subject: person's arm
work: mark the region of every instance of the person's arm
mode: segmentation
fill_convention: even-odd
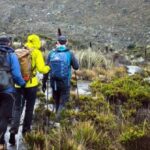
[[[43,74],[45,74],[49,72],[50,68],[47,64],[46,66],[45,64],[42,53],[39,51],[38,51],[35,62],[36,64],[37,71],[38,71]]]
[[[25,82],[26,83],[23,78],[21,72],[19,61],[15,53],[11,53],[10,55],[10,59],[9,59],[11,67],[11,71],[13,79],[16,84],[20,86],[25,86]]]
[[[71,52],[71,66],[72,66],[74,70],[78,70],[79,68],[79,63],[73,52]]]
[[[42,90],[44,93],[47,87],[46,86],[47,79],[48,81],[49,72],[43,75],[42,84]],[[46,63],[48,66],[50,63],[50,59],[51,51],[50,51],[47,58]]]

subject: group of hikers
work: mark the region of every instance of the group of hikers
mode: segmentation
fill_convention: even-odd
[[[6,35],[0,37],[0,150],[4,149],[5,145],[5,134],[10,121],[11,121],[10,126],[10,133],[9,142],[11,145],[15,145],[15,136],[18,132],[20,121],[21,116],[23,108],[25,107],[25,112],[23,121],[22,132],[23,135],[31,131],[32,127],[31,128],[35,102],[37,97],[37,89],[39,82],[37,76],[37,72],[38,72],[43,74],[42,87],[44,93],[46,89],[47,81],[48,77],[50,77],[50,83],[52,90],[52,96],[55,101],[56,111],[56,119],[59,120],[61,111],[65,108],[65,104],[69,100],[70,92],[71,67],[76,70],[79,68],[79,64],[73,52],[70,51],[67,46],[67,40],[66,36],[62,35],[58,36],[55,48],[49,51],[46,63],[40,50],[41,46],[41,40],[39,36],[35,34],[32,34],[27,37],[27,42],[25,43],[21,53],[22,53],[27,49],[29,52],[31,59],[31,74],[29,78],[23,76],[22,72],[23,68],[19,58],[15,51],[11,46],[12,42],[10,38]]]

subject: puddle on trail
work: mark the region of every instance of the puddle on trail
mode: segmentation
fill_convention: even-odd
[[[142,72],[142,68],[138,66],[125,66],[127,67],[127,71],[129,75],[134,75],[135,73]]]
[[[75,91],[76,93],[78,88],[79,95],[87,95],[91,94],[89,86],[90,82],[88,81],[78,81],[76,90]]]
[[[90,90],[89,85],[91,82],[90,81],[86,81],[80,80],[82,81],[78,81],[77,83],[77,87],[75,90],[76,94],[78,89],[79,95],[87,95],[91,94]],[[45,94],[47,97],[51,97],[52,96],[52,92],[50,87],[48,87],[48,91],[46,90]]]
[[[18,132],[18,135],[17,133],[15,137],[16,139],[16,145],[14,146],[10,145],[8,141],[9,141],[10,134],[9,131],[10,127],[7,128],[7,131],[5,135],[5,139],[7,147],[7,150],[27,150],[27,148],[24,143],[23,141],[22,132],[22,125],[20,125]],[[20,123],[21,124],[22,124],[25,110],[24,108],[22,115]]]
[[[16,145],[14,146],[10,145],[8,141],[9,141],[9,135],[10,137],[9,130],[9,126],[7,130],[7,131],[5,135],[5,140],[7,144],[7,150],[27,150],[27,149],[24,143],[23,142],[22,133],[21,135],[22,127],[23,126],[20,126],[18,134],[16,134]]]

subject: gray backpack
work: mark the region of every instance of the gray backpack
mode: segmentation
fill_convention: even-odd
[[[13,85],[12,77],[11,72],[10,66],[7,61],[7,56],[10,54],[4,51],[0,51],[0,92],[2,92],[8,88],[8,87],[12,87]]]

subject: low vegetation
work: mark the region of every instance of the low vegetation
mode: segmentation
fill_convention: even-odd
[[[27,144],[29,149],[34,150],[103,150],[120,150],[124,149],[129,150],[133,149],[138,150],[140,149],[145,150],[149,147],[150,133],[150,128],[149,124],[150,120],[149,112],[150,96],[150,83],[145,80],[143,80],[149,76],[149,72],[147,71],[142,74],[136,74],[132,76],[128,76],[124,68],[120,67],[112,70],[102,69],[98,70],[97,68],[93,69],[92,71],[100,75],[91,82],[90,87],[92,94],[87,96],[83,95],[78,96],[73,93],[71,94],[71,98],[62,113],[61,122],[60,120],[61,127],[55,129],[55,116],[54,109],[47,109],[47,105],[51,106],[54,102],[52,98],[46,99],[45,95],[39,91],[38,96],[39,102],[35,112],[33,131],[31,134],[26,135],[25,140]],[[139,119],[143,113],[143,111],[148,112]],[[76,82],[74,80],[73,85],[75,86]],[[80,73],[78,73],[78,78],[80,77]],[[103,74],[104,78],[101,78]]]
[[[112,58],[100,52],[95,51],[89,48],[87,51],[83,50],[76,52],[78,58],[80,63],[81,69],[75,73],[73,72],[71,83],[72,89],[76,88],[77,82],[78,79],[91,81],[90,87],[91,95],[78,95],[71,91],[71,96],[70,100],[66,105],[66,109],[63,110],[61,114],[60,126],[58,129],[55,120],[55,115],[54,100],[50,97],[46,97],[46,95],[41,92],[41,85],[39,85],[37,96],[38,98],[38,102],[35,111],[33,126],[33,131],[25,136],[25,141],[29,150],[124,150],[122,149],[129,150],[133,149],[136,150],[146,150],[150,146],[149,142],[150,138],[150,114],[149,110],[150,106],[150,84],[149,80],[150,73],[150,69],[146,62],[143,66],[143,72],[130,76],[128,75],[126,66],[121,65],[116,67],[113,63]]]

